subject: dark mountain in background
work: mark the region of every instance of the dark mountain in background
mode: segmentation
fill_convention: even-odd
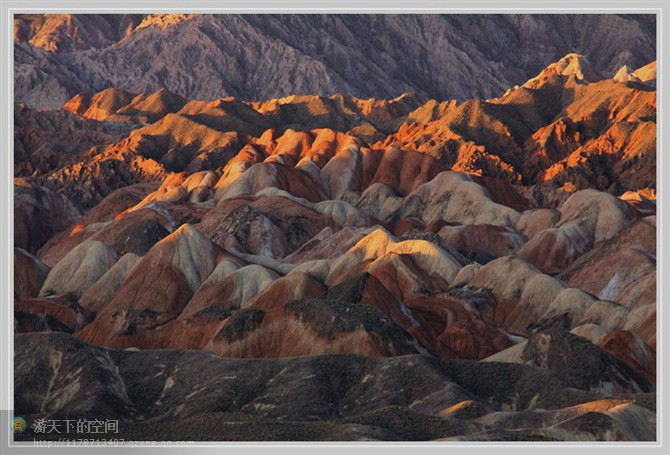
[[[359,97],[394,98],[409,90],[424,100],[434,98],[439,100],[495,97],[523,82],[554,61],[571,52],[587,55],[598,72],[613,73],[625,64],[635,69],[655,59],[656,24],[654,15],[190,15],[174,14],[170,15],[20,15],[15,18],[15,100],[36,108],[57,108],[77,93],[93,94],[110,87],[146,94],[164,88],[185,98],[209,100],[229,96],[247,100],[258,100],[301,94],[330,95],[337,92]]]

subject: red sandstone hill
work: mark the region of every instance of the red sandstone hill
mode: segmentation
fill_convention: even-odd
[[[388,399],[437,421],[475,425],[452,433],[431,433],[434,437],[507,438],[509,429],[532,428],[536,437],[578,438],[594,418],[611,432],[592,435],[617,439],[652,436],[634,423],[656,418],[648,403],[656,376],[656,148],[656,101],[650,66],[608,79],[584,57],[570,53],[524,84],[495,99],[419,103],[411,94],[384,101],[343,96],[297,96],[250,103],[227,97],[211,101],[187,100],[166,90],[140,95],[111,87],[92,96],[76,95],[60,109],[40,112],[21,105],[16,110],[15,207],[15,328],[18,333],[57,331],[72,335],[21,335],[29,344],[44,339],[92,356],[103,352],[124,368],[157,368],[124,360],[137,348],[140,356],[191,356],[232,368],[237,357],[247,359],[239,374],[263,370],[269,382],[291,357],[299,379],[347,353],[382,366],[341,387],[314,378],[304,390],[363,390],[352,394],[370,400],[366,375],[385,377],[383,365],[430,362],[425,375],[452,391],[440,398],[412,387],[413,404]],[[180,395],[221,389],[217,382],[190,387],[171,379]],[[135,397],[123,396],[124,413],[149,412]],[[563,395],[551,399],[539,390],[548,384]],[[514,381],[528,381],[531,396],[514,388]],[[91,379],[91,388],[123,389]],[[196,416],[210,408],[205,404],[187,416]],[[79,365],[68,357],[64,372]],[[289,392],[269,391],[275,401]],[[505,413],[510,399],[520,407]]]
[[[55,185],[88,209],[112,190],[128,184],[162,179],[168,172],[222,170],[224,176],[275,156],[292,156],[294,169],[305,169],[306,157],[326,152],[326,161],[334,154],[327,147],[344,148],[322,177],[328,180],[333,171],[361,154],[365,175],[358,185],[338,183],[338,188],[324,188],[335,196],[346,190],[363,191],[369,183],[390,183],[405,193],[413,183],[386,166],[419,153],[426,157],[410,159],[434,173],[448,169],[495,178],[526,187],[520,191],[541,205],[556,205],[576,189],[594,188],[617,194],[655,187],[655,89],[642,82],[620,82],[600,77],[584,57],[570,54],[525,84],[496,99],[442,102],[431,101],[419,106],[411,95],[388,101],[362,100],[351,97],[292,97],[259,103],[245,103],[232,99],[187,102],[165,90],[148,95],[136,95],[110,88],[90,98],[78,94],[59,111],[38,113],[22,106],[17,113],[15,174],[19,176],[36,174],[41,185]],[[62,130],[73,131],[78,140],[72,143],[71,134],[55,133]],[[326,164],[320,157],[317,166]]]

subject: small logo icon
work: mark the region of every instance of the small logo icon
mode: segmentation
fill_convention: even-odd
[[[12,430],[15,434],[24,432],[26,428],[26,421],[24,418],[20,417],[12,417],[11,419],[10,426]]]

